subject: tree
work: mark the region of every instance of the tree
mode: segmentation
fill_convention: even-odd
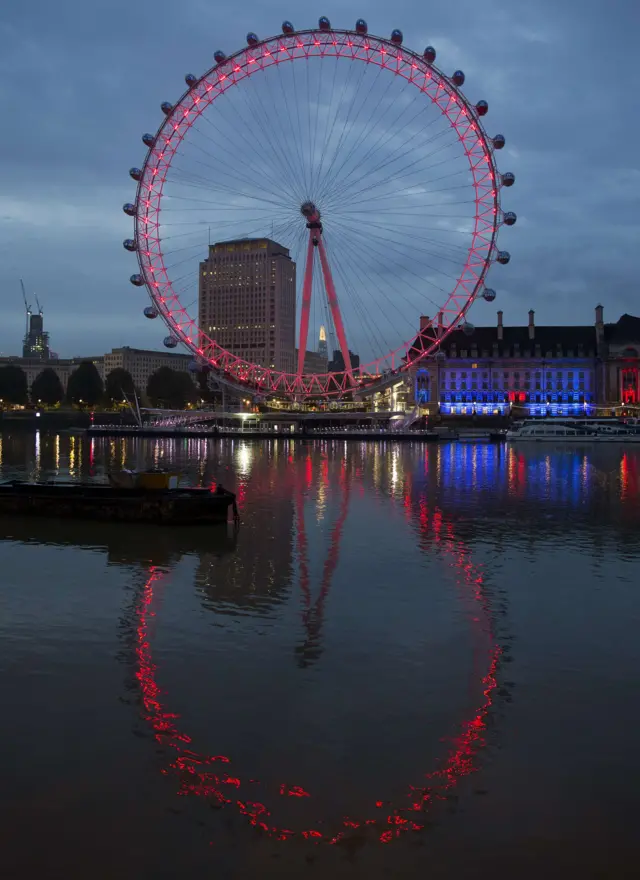
[[[60,379],[54,368],[48,367],[39,373],[32,383],[31,392],[31,399],[33,403],[41,402],[48,405],[54,405],[60,403],[64,397],[64,390]]]
[[[216,394],[211,386],[209,381],[211,372],[211,368],[207,366],[203,366],[196,372],[192,374],[195,380],[200,398],[210,404],[214,402],[216,398]]]
[[[67,389],[67,397],[68,401],[78,404],[87,404],[92,406],[99,402],[103,394],[103,382],[94,364],[90,361],[83,361],[69,377]]]
[[[19,366],[12,364],[8,364],[0,369],[0,400],[13,404],[26,404],[28,399],[28,384],[25,371]]]
[[[179,372],[167,367],[161,367],[150,376],[147,385],[147,395],[154,406],[178,409],[183,409],[187,403],[195,401],[198,397],[197,390],[189,374],[185,372]]]
[[[124,395],[131,398],[135,395],[135,388],[132,376],[126,369],[120,368],[116,368],[107,374],[105,385],[105,397],[109,402],[120,401],[124,399]]]

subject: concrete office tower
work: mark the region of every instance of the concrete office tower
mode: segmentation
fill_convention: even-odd
[[[287,372],[295,372],[296,268],[287,248],[268,238],[260,238],[219,242],[209,246],[209,255],[200,265],[199,288],[199,328],[224,349],[251,363]]]

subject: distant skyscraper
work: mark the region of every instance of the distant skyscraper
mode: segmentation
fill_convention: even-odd
[[[209,246],[209,255],[200,265],[199,290],[199,325],[202,331],[226,350],[249,362],[288,372],[295,372],[295,324],[296,264],[291,259],[288,249],[268,238],[219,242]]]
[[[325,326],[321,324],[319,332],[318,354],[322,356],[326,360],[328,360],[328,348],[326,332]]]
[[[43,316],[42,311],[32,313],[29,309],[27,330],[23,342],[23,357],[28,358],[37,358],[41,360],[48,360],[50,356],[49,345],[49,334],[43,330]]]

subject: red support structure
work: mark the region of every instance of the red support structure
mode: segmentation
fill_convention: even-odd
[[[338,340],[343,357],[347,376],[353,381],[353,375],[347,342],[336,292],[322,237],[320,235],[318,245],[327,296]]]
[[[314,254],[314,243],[313,245],[314,232],[310,228],[303,288],[302,304],[299,339],[298,369],[297,371],[299,376],[303,376],[308,333],[312,285]]]

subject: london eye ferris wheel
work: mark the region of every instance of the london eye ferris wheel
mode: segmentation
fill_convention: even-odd
[[[146,287],[152,302],[143,311],[148,319],[161,317],[170,330],[163,343],[170,348],[185,344],[200,368],[213,370],[219,380],[250,394],[300,399],[371,393],[436,351],[445,337],[456,328],[471,329],[464,316],[476,298],[496,299],[485,280],[492,263],[509,263],[509,253],[498,248],[498,231],[517,222],[515,213],[501,210],[500,190],[515,183],[513,173],[499,173],[495,153],[506,144],[503,134],[488,135],[483,124],[489,106],[483,99],[471,104],[461,90],[466,78],[460,69],[447,76],[435,65],[436,50],[428,46],[421,55],[405,48],[401,31],[394,30],[389,39],[370,35],[363,19],[351,30],[334,29],[323,16],[315,29],[297,31],[286,21],[280,35],[261,40],[251,32],[244,48],[229,56],[217,50],[214,65],[201,76],[186,75],[186,90],[175,104],[162,103],[163,119],[156,133],[142,136],[148,151],[142,167],[129,170],[137,185],[135,201],[124,205],[124,212],[134,218],[135,233],[123,246],[137,255],[140,269],[129,279],[135,287]],[[285,365],[231,350],[216,326],[198,319],[198,294],[202,269],[212,242],[262,240],[280,243],[297,267],[295,314],[297,355]],[[267,304],[270,278],[247,267],[242,289],[252,308],[251,340],[274,333]],[[340,355],[339,369],[309,370],[305,355],[322,328],[328,328],[330,347]]]

